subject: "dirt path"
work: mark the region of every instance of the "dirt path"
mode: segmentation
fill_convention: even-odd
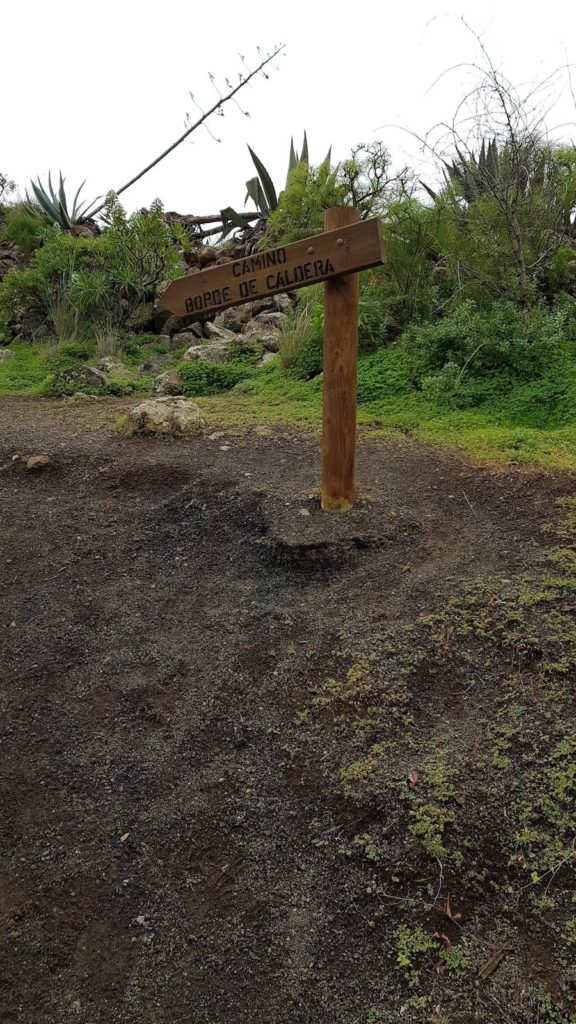
[[[473,640],[442,654],[426,620],[443,613],[481,577],[511,582],[541,570],[555,498],[574,493],[574,478],[520,469],[479,469],[454,456],[410,444],[365,443],[359,447],[360,503],[345,517],[324,517],[316,500],[318,444],[288,428],[181,442],[117,437],[110,428],[121,407],[117,400],[80,406],[39,400],[0,400],[0,619],[3,813],[0,822],[0,1020],[5,1024],[265,1024],[360,1024],[384,1021],[437,1021],[533,1021],[535,978],[558,1000],[569,998],[567,975],[549,964],[552,937],[504,892],[511,882],[506,822],[493,821],[489,836],[476,812],[487,770],[481,758],[488,722],[513,670],[497,638],[488,648],[474,625]],[[443,968],[437,949],[413,955],[424,963],[417,985],[398,964],[399,927],[447,934],[465,950],[466,970]],[[438,854],[409,823],[423,820],[406,778],[416,768],[435,807],[463,806],[461,826],[448,817],[443,832],[458,835],[458,850]],[[448,796],[437,793],[422,764],[446,743],[467,752],[468,786]],[[476,970],[511,934],[514,950],[481,995]],[[14,455],[49,454],[51,465],[34,475]],[[463,918],[456,924],[438,910],[447,893],[462,904]],[[430,891],[427,912],[412,903],[424,884]],[[528,658],[524,683],[536,670]]]

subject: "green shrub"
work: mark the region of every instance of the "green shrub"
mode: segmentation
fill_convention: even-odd
[[[246,365],[230,363],[226,364],[218,364],[202,361],[186,362],[179,363],[177,368],[183,387],[183,393],[189,397],[212,395],[231,389],[241,381],[248,379],[254,373]]]
[[[286,188],[280,195],[277,207],[270,214],[265,238],[263,242],[264,246],[289,243],[301,238],[320,233],[324,230],[324,215],[326,207],[345,205],[349,187],[338,182],[337,169],[331,169],[328,161],[324,161],[318,168],[311,167],[305,162],[298,163],[290,173]]]
[[[60,340],[73,340],[95,325],[106,330],[126,324],[139,304],[154,297],[156,287],[161,281],[173,279],[181,273],[181,246],[186,240],[185,233],[165,222],[160,201],[155,201],[149,211],[128,215],[112,195],[106,204],[111,227],[97,238],[80,238],[52,227],[43,229],[42,245],[33,252],[28,269],[9,271],[0,284],[0,324],[6,327],[22,323],[25,336],[32,338],[38,325],[45,322]]]
[[[135,379],[116,377],[110,377],[100,390],[100,393],[106,395],[120,397],[134,393],[141,393],[148,392],[151,388],[151,378],[143,378]]]
[[[49,360],[50,369],[54,371],[64,369],[77,363],[90,361],[94,356],[94,344],[89,341],[80,341],[78,342],[62,342]]]
[[[442,369],[448,364],[453,364],[469,376],[507,371],[516,376],[528,378],[546,371],[553,365],[559,366],[570,344],[576,338],[576,302],[570,300],[551,310],[539,305],[529,313],[508,301],[498,302],[481,311],[471,300],[467,300],[442,319],[414,325],[403,334],[402,341],[412,349],[424,376]]]
[[[23,203],[19,203],[7,209],[2,234],[9,241],[16,245],[25,254],[29,256],[42,244],[46,227],[46,222],[39,209],[35,210]]]

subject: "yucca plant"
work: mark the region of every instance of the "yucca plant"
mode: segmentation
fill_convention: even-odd
[[[100,197],[90,202],[79,203],[79,197],[85,182],[79,186],[70,209],[65,190],[65,179],[60,171],[58,191],[54,189],[49,171],[48,178],[48,184],[46,188],[39,178],[35,181],[31,180],[31,187],[35,201],[26,193],[29,207],[35,209],[39,208],[50,223],[56,225],[66,232],[85,222],[90,218],[94,207]]]

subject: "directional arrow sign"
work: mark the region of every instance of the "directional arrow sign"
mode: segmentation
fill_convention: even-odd
[[[160,308],[180,316],[201,316],[252,300],[292,290],[362,270],[383,263],[384,257],[379,220],[373,219],[351,224],[284,246],[272,249],[201,272],[190,274],[171,283],[160,299]]]

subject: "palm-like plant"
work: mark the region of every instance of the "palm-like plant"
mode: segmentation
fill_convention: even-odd
[[[82,182],[75,195],[70,208],[65,189],[65,179],[60,171],[58,191],[54,189],[51,179],[51,173],[48,174],[48,184],[46,188],[39,178],[35,181],[30,181],[34,199],[26,193],[29,206],[34,209],[34,200],[44,216],[53,224],[67,231],[85,222],[90,218],[94,207],[100,197],[90,202],[79,203],[79,197],[85,182]]]

